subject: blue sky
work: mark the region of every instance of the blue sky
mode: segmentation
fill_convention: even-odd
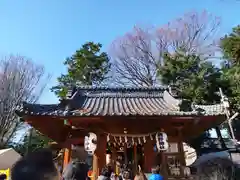
[[[50,0],[0,0],[0,54],[6,54],[10,53],[23,55],[31,58],[35,61],[46,66],[46,71],[53,75],[48,88],[43,95],[41,99],[41,103],[57,103],[57,98],[48,89],[56,83],[56,77],[65,72],[65,68],[62,63],[66,57],[72,55],[85,41],[92,41],[101,42],[104,46],[103,50],[107,50],[112,41],[117,37],[124,34],[125,32],[130,31],[134,24],[139,24],[139,23],[159,25],[164,24],[182,15],[186,12],[194,10],[201,11],[205,9],[209,12],[221,17],[222,19],[222,25],[221,34],[229,32],[233,26],[240,24],[240,2],[236,0],[203,0],[199,1],[181,0],[121,0],[117,1],[109,0]]]

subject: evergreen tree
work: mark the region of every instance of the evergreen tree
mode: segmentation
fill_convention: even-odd
[[[222,79],[228,84],[229,90],[228,94],[227,94],[235,111],[239,111],[240,109],[240,25],[236,27],[232,31],[229,35],[225,35],[221,40],[221,46],[222,50],[225,60],[222,65],[222,70],[223,74],[222,75]]]
[[[208,104],[219,103],[220,99],[219,95],[215,92],[219,91],[219,87],[221,87],[222,82],[220,69],[216,67],[209,61],[205,61],[199,56],[192,54],[187,54],[181,51],[180,51],[172,55],[167,52],[164,56],[164,65],[158,69],[158,74],[161,80],[164,85],[171,85],[175,87],[178,91],[180,97],[184,99],[190,100],[195,103],[200,104]],[[204,133],[188,142],[196,151],[199,154],[205,153],[201,147],[201,146],[205,140],[209,138],[210,135],[209,132],[204,132]],[[217,148],[212,144],[210,144],[210,148],[214,150]]]
[[[240,65],[240,25],[237,25],[239,26],[233,28],[231,33],[227,35],[224,36],[221,40],[221,47],[223,52],[224,58],[226,58],[231,65]]]
[[[65,62],[64,63],[67,67],[67,74],[63,75],[61,75],[58,79],[58,85],[52,88],[53,92],[60,97],[65,97],[67,92],[68,87],[71,86],[78,84],[81,85],[97,85],[103,82],[107,77],[108,76],[106,76],[110,69],[110,64],[108,56],[105,52],[100,52],[101,50],[102,45],[99,43],[87,42],[78,50],[71,57],[67,58]]]
[[[225,83],[228,87],[229,91],[228,91],[227,95],[230,101],[231,107],[232,105],[231,109],[233,112],[239,112],[240,108],[240,25],[237,25],[239,26],[233,28],[232,32],[230,34],[226,35],[221,39],[220,44],[225,59],[222,65],[222,78],[225,82]],[[236,121],[237,120],[233,121],[233,126],[235,133],[236,138],[239,140],[240,136],[239,129],[240,131],[240,125],[239,121],[240,120]]]
[[[207,104],[212,103],[219,102],[219,97],[216,93],[221,85],[221,71],[210,62],[202,60],[199,56],[193,54],[187,55],[181,52],[177,52],[176,54],[172,55],[167,52],[164,56],[164,65],[158,69],[158,74],[161,80],[164,85],[171,85],[175,86],[178,90],[181,98],[187,99],[200,104]]]

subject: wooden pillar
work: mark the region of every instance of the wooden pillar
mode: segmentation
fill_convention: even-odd
[[[180,165],[181,163],[180,169],[180,173],[181,177],[184,177],[184,168],[186,164],[185,161],[185,154],[183,144],[182,128],[183,127],[177,127],[178,133],[178,139],[179,137],[178,144],[179,149],[180,161]]]
[[[128,144],[124,143],[124,163],[127,164],[128,164],[127,150],[127,145]]]
[[[98,165],[98,157],[96,153],[93,155],[93,173],[92,171],[93,176],[93,180],[97,180],[99,174]]]
[[[167,168],[167,163],[165,153],[165,151],[160,151],[161,165],[160,169],[162,174],[165,180],[166,178],[167,180],[168,175]]]
[[[137,146],[134,142],[133,148],[134,158],[134,171],[133,169],[134,173],[138,170],[138,166],[137,162],[138,164],[137,159]]]
[[[154,164],[155,158],[156,158],[154,150],[154,141],[153,141],[149,139],[147,139],[146,143],[144,145],[144,163],[145,161],[144,168],[144,172],[151,172],[151,169]]]
[[[99,171],[100,173],[102,169],[106,164],[106,150],[107,140],[107,136],[104,134],[97,134],[97,148],[93,156],[93,179],[96,180],[98,178],[99,174]]]
[[[64,149],[63,162],[63,171],[68,164],[69,164],[71,156],[71,149],[70,148],[66,148]]]
[[[117,157],[116,153],[116,149],[114,146],[112,150],[111,149],[112,153],[112,162],[114,171],[116,174],[116,167],[117,169],[116,165],[117,167],[116,163]]]

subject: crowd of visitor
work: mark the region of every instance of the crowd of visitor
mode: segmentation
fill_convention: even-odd
[[[64,170],[62,174],[58,171],[53,160],[53,156],[51,151],[47,149],[41,149],[41,150],[31,153],[21,158],[13,167],[11,171],[11,180],[85,180],[90,179],[88,176],[88,171],[89,169],[87,163],[76,160],[71,161],[68,165]],[[126,167],[122,169],[119,175],[115,174],[111,166],[105,166],[102,170],[97,180],[147,180],[146,176],[139,166],[138,173],[137,171],[134,178],[133,173],[129,168]],[[159,172],[159,167],[154,167],[152,170],[152,174],[149,179],[152,180],[161,180],[163,179]],[[6,179],[6,175],[0,175],[0,180]]]
[[[11,172],[11,180],[85,180],[89,179],[88,174],[89,168],[87,163],[78,160],[74,160],[69,163],[62,173],[59,172],[53,160],[53,156],[51,151],[47,149],[41,149],[41,150],[31,153],[23,157],[12,167]],[[148,177],[146,177],[145,173],[142,171],[140,165],[136,173],[134,175],[132,170],[126,167],[122,168],[118,175],[115,174],[111,166],[105,166],[102,170],[97,180],[148,180],[146,179],[153,180],[164,180],[160,173],[160,167],[156,166],[152,168],[152,174]],[[216,177],[216,173],[213,173],[219,164],[224,164],[226,165],[225,161],[223,162],[218,162],[214,168],[208,168],[207,165],[203,165],[201,173],[203,175],[206,170],[203,170],[206,166],[208,170],[212,171],[206,174],[212,174]],[[226,171],[225,177],[233,177],[230,176],[233,171]],[[217,175],[218,180],[223,179],[224,174],[220,174],[222,175]],[[0,175],[0,180],[7,179],[6,175]],[[230,165],[225,168],[222,168],[226,170],[233,165]]]

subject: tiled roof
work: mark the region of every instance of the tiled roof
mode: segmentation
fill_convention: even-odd
[[[150,88],[122,88],[88,87],[79,87],[76,91],[71,93],[72,95],[63,103],[52,105],[29,104],[25,103],[16,110],[16,113],[20,115],[40,115],[63,116],[162,116],[166,115],[179,116],[192,116],[203,115],[207,116],[224,115],[224,108],[222,104],[208,105],[196,105],[190,104],[190,110],[181,109],[181,105],[182,101],[174,97],[169,93],[167,88],[162,87]]]

